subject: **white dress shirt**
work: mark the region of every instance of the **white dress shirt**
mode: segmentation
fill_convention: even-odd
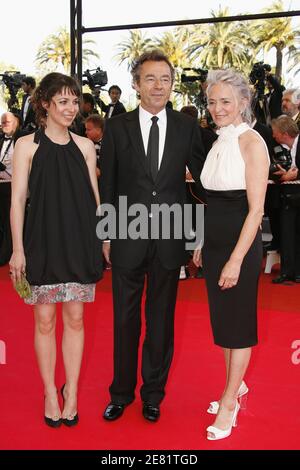
[[[23,114],[23,124],[25,121],[28,110],[30,102],[30,98],[32,97],[28,96],[24,105]]]
[[[139,119],[140,125],[143,141],[145,152],[147,155],[147,150],[150,130],[152,123],[151,119],[153,115],[147,111],[140,105],[139,108]],[[165,108],[156,115],[158,119],[157,123],[159,128],[159,152],[158,167],[159,169],[161,164],[164,148],[166,135],[167,121],[167,117],[166,110]]]
[[[5,140],[3,143],[0,154],[0,161],[6,166],[6,170],[4,171],[0,171],[0,180],[2,181],[9,182],[11,181],[12,169],[12,163],[14,147],[14,142],[10,140]]]
[[[295,167],[296,165],[296,154],[298,142],[299,136],[299,134],[295,139],[291,148],[290,151],[292,159],[292,166]]]
[[[114,110],[114,104],[110,103],[109,108],[108,114],[107,117],[108,119],[111,118],[112,114]]]

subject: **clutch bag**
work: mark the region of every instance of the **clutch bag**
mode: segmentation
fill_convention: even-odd
[[[15,289],[21,298],[25,299],[31,296],[31,289],[30,285],[27,280],[24,274],[22,274],[21,279],[21,280],[16,282],[15,285]]]

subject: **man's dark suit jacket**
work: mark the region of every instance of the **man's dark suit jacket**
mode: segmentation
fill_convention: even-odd
[[[299,193],[300,191],[300,184],[281,184],[280,186],[282,194],[290,194]],[[295,163],[296,166],[298,170],[297,179],[298,181],[300,178],[300,137],[298,137],[298,141],[296,150]]]
[[[120,114],[126,113],[126,110],[123,104],[119,101],[118,101],[114,104],[113,109],[114,107],[111,117],[113,117]],[[110,107],[110,105],[107,105],[101,100],[100,99],[100,103],[101,111],[102,109],[105,113],[105,117],[107,120],[108,116]]]
[[[28,132],[26,132],[23,130],[18,129],[13,136],[14,145],[18,139],[23,136],[28,135]],[[4,134],[2,133],[0,133],[0,153],[2,148],[4,141]]]
[[[282,108],[281,110],[282,102],[282,98],[283,92],[285,88],[280,83],[278,79],[274,75],[270,74],[267,78],[270,83],[272,84],[273,88],[273,89],[272,93],[269,93],[265,96],[270,97],[269,104],[269,110],[271,119],[272,119],[276,118],[282,114]]]
[[[147,158],[145,153],[139,121],[139,108],[133,111],[108,120],[105,130],[102,147],[100,187],[101,203],[111,203],[119,211],[118,196],[127,196],[128,207],[133,204],[138,203],[144,204],[150,213],[151,204],[164,204],[171,205],[175,203],[182,205],[186,202],[186,190],[185,183],[186,165],[188,166],[196,183],[200,185],[200,174],[205,158],[201,135],[197,122],[182,113],[167,108],[167,123],[166,136],[163,156],[156,180],[153,182],[149,173]],[[150,240],[144,239],[133,240],[128,238],[112,240],[111,245],[111,259],[113,264],[130,269],[137,267],[144,260]],[[166,269],[175,269],[184,263],[186,258],[184,236],[182,239],[156,240],[158,257]]]
[[[23,118],[23,114],[26,101],[29,95],[25,94],[23,97],[22,101],[22,105],[20,115],[23,129],[28,128],[29,131],[31,129],[29,128],[35,129],[36,125],[36,121],[35,112],[31,103],[29,103],[29,105],[25,119],[24,121]]]

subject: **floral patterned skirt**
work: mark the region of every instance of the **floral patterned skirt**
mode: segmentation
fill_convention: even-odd
[[[86,284],[74,283],[70,282],[70,283],[53,284],[53,285],[31,286],[31,296],[23,300],[29,305],[65,302],[73,301],[86,302],[93,302],[95,297],[95,283],[91,284]]]

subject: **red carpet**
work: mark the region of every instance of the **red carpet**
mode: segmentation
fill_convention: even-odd
[[[32,309],[21,301],[14,292],[7,277],[8,267],[0,268],[1,315],[0,320],[0,378],[0,449],[201,449],[300,449],[300,415],[299,411],[300,366],[292,363],[292,343],[298,339],[300,348],[300,318],[299,309],[300,285],[276,286],[269,283],[273,275],[263,275],[260,282],[259,313],[260,345],[254,348],[252,362],[246,378],[250,391],[246,409],[240,412],[237,427],[229,438],[218,442],[206,441],[205,428],[212,423],[212,417],[205,412],[210,401],[218,398],[224,382],[224,369],[222,351],[213,345],[209,324],[207,300],[203,280],[188,280],[180,282],[176,316],[176,340],[175,355],[169,379],[166,397],[161,407],[161,420],[155,424],[146,422],[141,414],[141,404],[138,391],[136,401],[127,409],[120,420],[110,423],[105,422],[100,415],[109,400],[108,389],[112,376],[112,314],[111,279],[110,273],[106,271],[105,278],[98,286],[96,303],[87,306],[85,315],[86,343],[79,392],[79,404],[80,424],[74,428],[50,429],[43,422],[43,389],[37,367],[33,346],[33,320]],[[59,352],[57,368],[57,385],[61,386],[64,381],[61,356]],[[1,364],[4,360],[3,343],[6,347],[6,364]],[[61,335],[61,327],[59,314],[59,342]],[[294,355],[300,359],[300,351]]]

